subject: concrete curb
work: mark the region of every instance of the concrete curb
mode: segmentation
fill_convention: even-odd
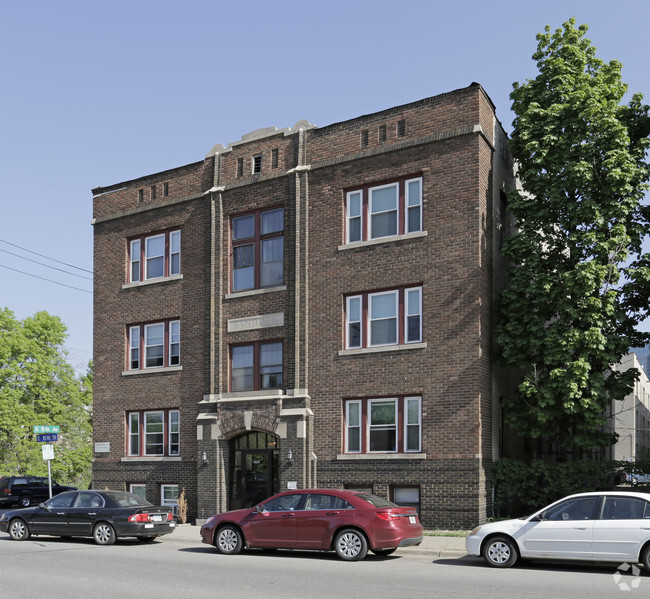
[[[413,554],[424,555],[428,555],[434,559],[446,558],[449,559],[459,559],[467,555],[465,548],[465,537],[433,536],[429,535],[425,535],[421,544],[418,546],[399,548],[396,553],[403,555]],[[169,539],[178,542],[186,542],[190,544],[201,543],[200,532],[200,525],[184,524],[178,524],[175,532],[171,535],[161,537],[161,540]]]

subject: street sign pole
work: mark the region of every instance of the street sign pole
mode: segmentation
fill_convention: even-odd
[[[52,490],[51,467],[51,460],[54,459],[54,446],[51,444],[43,444],[42,447],[42,455],[43,459],[47,461],[48,471],[48,476],[49,494],[50,500],[52,497]]]
[[[50,500],[52,497],[52,488],[51,467],[51,461],[49,458],[47,461],[48,471],[49,495]]]

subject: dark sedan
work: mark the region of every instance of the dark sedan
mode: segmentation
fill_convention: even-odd
[[[223,554],[238,554],[244,546],[251,548],[277,548],[334,551],[344,560],[356,561],[364,558],[369,550],[378,555],[389,555],[399,547],[419,545],[423,537],[423,529],[414,508],[402,507],[373,494],[350,490],[297,490],[280,493],[262,502],[253,508],[226,512],[210,517],[201,529],[202,542],[215,546]]]
[[[142,541],[152,541],[157,537],[174,531],[175,525],[172,511],[167,507],[153,505],[134,494],[122,491],[70,491],[62,493],[35,507],[25,509],[6,511],[0,515],[0,532],[7,532],[13,540],[27,540],[33,535],[76,536],[93,537],[96,543],[102,545],[110,545],[119,537],[136,537]]]

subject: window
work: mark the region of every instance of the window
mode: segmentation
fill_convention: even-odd
[[[421,453],[421,437],[422,433],[421,414],[421,397],[406,397],[345,400],[345,435],[344,444],[346,453]]]
[[[355,349],[422,342],[422,287],[414,287],[373,293],[365,293],[346,297],[345,312],[346,323],[345,342],[346,349]]]
[[[279,341],[259,343],[231,346],[231,391],[235,392],[268,389],[277,389],[283,387],[283,344]]]
[[[252,173],[255,174],[261,173],[262,167],[262,156],[261,154],[257,154],[252,157]]]
[[[128,441],[128,456],[158,456],[180,456],[180,411],[175,409],[171,410],[142,411],[136,411],[127,413]]]
[[[419,486],[391,486],[391,500],[396,504],[400,506],[411,507],[415,508],[419,515],[420,512],[420,490]]]
[[[144,500],[146,500],[146,484],[140,483],[134,483],[129,485],[129,491]]]
[[[606,496],[601,519],[645,519],[650,518],[650,504],[643,499],[631,497],[613,496]]]
[[[128,370],[136,370],[152,368],[160,368],[180,365],[180,320],[172,320],[163,322],[128,326]]]
[[[234,292],[273,286],[283,284],[284,278],[284,208],[278,208],[235,217],[232,220],[232,288]]]
[[[178,504],[178,497],[179,493],[177,484],[161,484],[161,505],[171,507],[175,509]]]
[[[595,509],[599,500],[599,496],[591,496],[589,497],[577,498],[564,501],[548,510],[544,514],[544,519],[553,521],[580,520],[590,520],[594,518]]]
[[[353,243],[422,231],[422,177],[404,179],[390,183],[351,190],[346,193],[346,243]]]
[[[129,240],[129,282],[133,283],[176,275],[180,274],[181,268],[180,259],[181,231],[177,230]]]

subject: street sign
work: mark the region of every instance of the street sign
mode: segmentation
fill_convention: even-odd
[[[54,434],[42,434],[37,435],[37,439],[36,437],[37,442],[54,442],[58,441],[58,434],[54,433]]]
[[[54,447],[53,445],[45,444],[46,445],[42,445],[42,454],[43,460],[50,460],[54,459]]]
[[[52,433],[60,433],[60,427],[56,425],[35,425],[33,431],[35,434]]]

